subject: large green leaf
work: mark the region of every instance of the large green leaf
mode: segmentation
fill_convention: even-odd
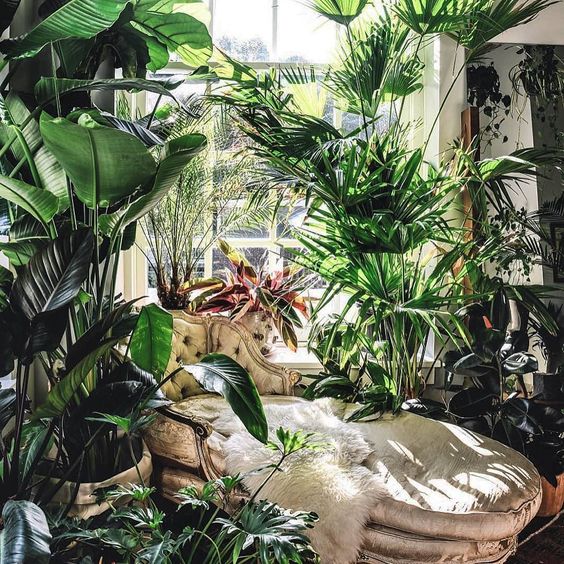
[[[16,135],[16,129],[19,133],[18,140],[11,145],[11,149],[18,161],[27,156],[26,151],[32,158],[39,182],[38,187],[43,188],[54,194],[59,200],[59,211],[66,209],[69,204],[66,176],[60,164],[44,145],[37,121],[31,117],[31,113],[19,97],[11,92],[4,101],[4,121],[10,124],[3,127],[7,137],[1,139],[4,143],[11,137]]]
[[[138,90],[151,92],[165,96],[175,98],[171,91],[184,82],[184,78],[172,77],[162,81],[137,78],[107,79],[93,79],[95,80],[43,77],[36,84],[34,90],[35,96],[39,104],[46,105],[58,96],[73,92],[99,90],[102,91],[118,91],[123,90],[134,91]]]
[[[4,506],[2,513],[3,529],[0,533],[0,564],[48,564],[51,555],[50,548],[51,536],[45,515],[38,506],[28,501],[18,501],[8,500]]]
[[[150,304],[142,308],[138,318],[136,326],[132,334],[130,344],[130,353],[132,361],[140,368],[152,374],[159,381],[165,371],[169,361],[172,348],[173,324],[173,318],[170,313],[155,304]]]
[[[21,208],[30,214],[44,225],[48,224],[52,220],[59,208],[59,199],[49,191],[38,188],[20,180],[0,175],[0,197],[5,199]]]
[[[204,357],[200,363],[184,367],[198,382],[205,390],[220,394],[224,397],[251,435],[261,442],[266,443],[268,439],[268,427],[262,403],[256,387],[252,379],[245,369],[232,359],[223,354],[213,353]]]
[[[86,229],[81,229],[65,237],[61,237],[51,243],[32,258],[28,264],[20,272],[13,286],[11,298],[13,304],[31,321],[43,314],[56,311],[68,305],[77,295],[83,282],[87,276],[94,245],[94,237],[91,231]]]
[[[64,118],[52,118],[44,113],[40,121],[41,133],[49,150],[56,156],[72,180],[77,197],[89,208],[113,204],[132,194],[135,190],[149,181],[155,173],[156,165],[152,156],[138,139],[131,135],[115,129],[101,126],[94,121],[88,114],[81,114],[77,125]]]
[[[119,212],[100,217],[100,226],[104,232],[108,233],[118,225],[123,216],[121,225],[125,226],[141,218],[154,208],[167,193],[177,180],[180,174],[189,161],[206,146],[206,137],[199,134],[189,134],[172,140],[164,146],[165,155],[159,164],[153,185],[149,192],[132,203],[125,212]]]
[[[40,51],[45,45],[61,40],[71,38],[81,38],[85,39],[93,37],[112,26],[129,3],[129,0],[71,0],[48,17],[28,33],[21,37],[3,41],[0,45],[0,50],[12,59],[32,57]]]
[[[170,50],[176,52],[186,64],[196,67],[202,66],[207,64],[212,54],[212,40],[206,25],[202,22],[188,14],[179,12],[173,13],[161,13],[151,10],[136,10],[132,24],[138,30],[145,34],[153,37]]]
[[[70,402],[73,398],[81,385],[87,378],[100,358],[118,343],[118,339],[110,339],[84,357],[50,390],[44,403],[35,410],[33,417],[35,420],[48,417],[57,417],[62,415]]]

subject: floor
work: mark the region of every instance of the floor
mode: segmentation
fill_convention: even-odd
[[[546,529],[537,534],[533,534],[547,523],[551,519],[535,519],[527,529],[523,533],[521,542],[523,543],[518,550],[516,555],[509,560],[507,564],[564,564],[564,515],[561,514],[558,520]]]

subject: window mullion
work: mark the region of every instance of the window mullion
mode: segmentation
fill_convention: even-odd
[[[272,0],[272,60],[277,62],[278,58],[278,16],[279,0]]]

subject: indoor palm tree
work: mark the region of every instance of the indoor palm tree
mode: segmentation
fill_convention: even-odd
[[[340,291],[349,298],[333,327],[337,330],[343,320],[353,317],[354,349],[360,341],[379,371],[374,386],[386,389],[395,409],[405,397],[417,397],[422,387],[421,368],[427,343],[432,336],[441,342],[466,343],[469,336],[457,310],[479,298],[472,284],[485,276],[483,266],[494,257],[500,241],[491,232],[475,241],[465,223],[465,213],[458,196],[467,189],[476,201],[506,202],[506,180],[534,172],[536,160],[550,158],[531,152],[475,163],[471,149],[458,148],[433,167],[426,154],[430,136],[421,147],[411,148],[408,138],[416,126],[406,118],[406,98],[422,89],[424,66],[421,49],[443,34],[451,37],[463,49],[457,77],[468,62],[482,57],[488,50],[488,41],[504,30],[530,21],[551,2],[439,0],[397,0],[377,9],[371,2],[356,0],[310,0],[312,9],[341,26],[341,42],[336,63],[322,76],[302,69],[259,74],[228,61],[236,85],[220,98],[233,107],[241,127],[257,146],[254,152],[266,162],[271,186],[299,193],[307,202],[307,216],[294,233],[303,249],[294,253],[296,261],[322,276],[329,284],[316,310],[317,314]],[[296,111],[299,100],[294,93],[300,84],[327,92],[339,107],[358,118],[358,127],[350,131],[337,128],[321,116]],[[438,123],[438,115],[431,120],[431,133]],[[227,72],[217,71],[224,79]]]

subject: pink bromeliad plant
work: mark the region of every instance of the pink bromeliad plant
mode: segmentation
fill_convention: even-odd
[[[270,316],[284,343],[293,351],[297,351],[297,342],[296,327],[302,328],[302,317],[309,320],[309,313],[306,301],[302,294],[308,285],[307,277],[300,275],[301,268],[292,265],[271,273],[263,269],[258,270],[253,267],[242,253],[221,239],[219,247],[233,267],[233,271],[227,273],[227,280],[221,282],[217,291],[201,302],[196,309],[196,313],[228,313],[230,318],[236,321],[240,320],[247,314],[255,312],[264,312]],[[218,279],[213,279],[213,284],[218,288]],[[185,291],[192,291],[189,285]]]

